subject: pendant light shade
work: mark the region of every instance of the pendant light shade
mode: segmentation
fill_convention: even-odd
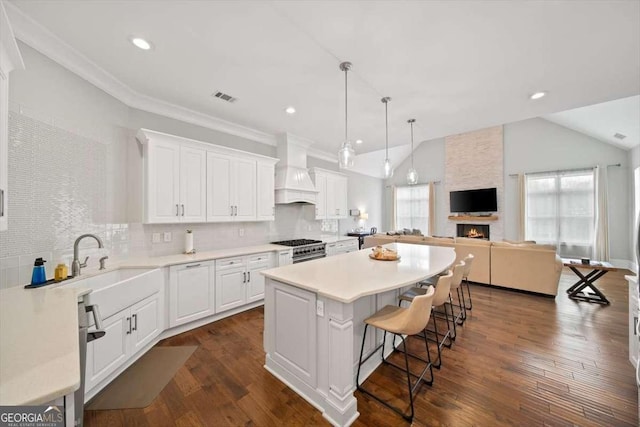
[[[339,164],[340,168],[348,169],[354,165],[355,152],[348,138],[348,100],[347,91],[348,87],[347,82],[347,75],[352,66],[351,62],[344,62],[340,64],[340,70],[344,71],[345,75],[345,135],[344,140],[338,154]]]
[[[383,167],[384,179],[392,178],[394,170],[388,155],[388,103],[392,99],[389,97],[385,97],[380,100],[385,104],[385,158]]]
[[[414,153],[413,155],[414,148],[413,125],[416,119],[409,119],[408,122],[411,127],[411,167],[407,174],[407,183],[410,185],[414,185],[418,183],[418,174],[414,167]]]

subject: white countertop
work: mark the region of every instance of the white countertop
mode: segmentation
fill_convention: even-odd
[[[119,268],[155,268],[211,260],[247,255],[258,253],[280,251],[292,248],[286,246],[270,244],[253,246],[198,252],[192,255],[180,254],[171,255],[156,257],[143,257],[124,260],[118,263]]]
[[[77,304],[79,296],[89,293],[89,289],[53,288],[25,289],[21,287],[14,287],[0,291],[0,405],[31,405],[42,404],[77,390],[80,382]]]
[[[413,284],[444,271],[455,261],[456,256],[454,248],[398,243],[383,246],[399,251],[400,261],[380,261],[369,258],[370,249],[365,249],[355,252],[276,268],[262,271],[262,274],[269,278],[317,293],[322,296],[346,303],[350,303],[361,297],[399,288]]]

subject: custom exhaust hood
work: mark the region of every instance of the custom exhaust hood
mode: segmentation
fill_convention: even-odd
[[[307,169],[307,151],[311,143],[303,141],[290,134],[285,134],[277,135],[277,156],[280,160],[276,166],[275,183],[275,203],[280,204],[303,203],[315,204],[318,192],[315,188]]]

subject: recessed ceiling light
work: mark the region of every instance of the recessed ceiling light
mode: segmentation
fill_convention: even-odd
[[[547,93],[543,91],[538,91],[540,92],[536,92],[530,95],[530,99],[532,100],[536,100],[544,97]]]
[[[363,140],[359,139],[357,141],[356,139],[356,144],[362,144],[363,142]]]
[[[297,111],[296,110],[293,106],[290,106],[286,108],[285,111],[288,114],[293,114]]]
[[[135,46],[143,50],[149,50],[152,48],[152,44],[146,40],[142,38],[136,37],[132,37],[130,40]]]

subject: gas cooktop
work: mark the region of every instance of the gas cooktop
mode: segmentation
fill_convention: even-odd
[[[323,243],[323,242],[319,240],[305,239],[296,239],[292,240],[287,240],[275,242],[272,242],[272,244],[295,247],[297,246],[301,246],[313,244],[318,244]]]

